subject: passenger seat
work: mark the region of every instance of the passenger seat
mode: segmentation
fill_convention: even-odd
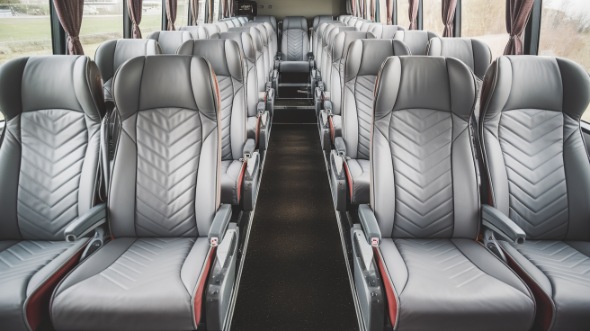
[[[307,29],[307,21],[305,17],[295,16],[288,16],[283,19],[282,30],[281,44],[282,60],[289,61],[308,61],[307,57],[309,50],[309,41]]]
[[[155,31],[149,35],[147,39],[151,39],[157,41],[160,47],[162,54],[175,54],[178,49],[184,42],[192,39],[191,34],[187,31]]]
[[[259,16],[255,16],[253,17],[253,21],[260,22],[266,22],[270,23],[275,31],[277,31],[277,22],[275,17],[273,16],[267,16],[261,15]]]
[[[394,39],[402,41],[407,46],[411,53],[411,55],[427,55],[428,51],[428,46],[431,39],[438,37],[435,33],[427,31],[417,30],[400,30],[395,33]]]

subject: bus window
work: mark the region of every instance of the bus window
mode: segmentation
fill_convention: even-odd
[[[0,4],[0,64],[14,58],[31,55],[48,55],[52,53],[51,31],[49,2],[46,0],[29,0],[31,1],[6,4]]]
[[[509,39],[509,35],[506,31],[505,20],[505,1],[491,0],[470,0],[461,2],[462,12],[461,33],[462,37],[471,37],[479,39],[486,43],[490,48],[494,59],[502,55]]]
[[[188,0],[179,0],[177,6],[177,15],[175,24],[177,31],[180,27],[184,26],[188,26],[188,17],[189,5]]]
[[[161,31],[162,23],[162,0],[143,0],[142,14],[142,18],[139,25],[143,38],[147,38],[148,35],[155,31]]]
[[[198,3],[199,8],[198,11],[197,25],[200,25],[205,23],[206,0],[199,0]]]
[[[80,41],[83,47],[85,56],[86,55],[93,59],[96,50],[100,44],[107,40],[123,38],[123,0],[118,0],[110,3],[102,1],[100,2],[87,0],[84,3],[83,15],[80,33]]]
[[[575,61],[581,65],[590,72],[590,3],[586,0],[544,0],[542,9],[541,30],[540,36],[539,55],[544,55],[565,57]],[[590,108],[585,113],[582,118],[585,122],[590,122]]]
[[[397,19],[398,25],[402,26],[404,29],[408,29],[410,25],[409,14],[409,0],[398,0],[397,3]]]
[[[423,30],[434,32],[438,35],[442,36],[444,28],[441,15],[442,7],[442,0],[423,0]]]

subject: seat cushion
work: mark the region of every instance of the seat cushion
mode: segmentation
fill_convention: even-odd
[[[501,261],[481,245],[473,240],[466,239],[384,239],[379,248],[390,279],[397,295],[398,307],[397,330],[516,330],[529,330],[533,324],[535,305],[532,295],[524,283]]]
[[[569,242],[544,240],[542,241],[528,241],[523,244],[513,246],[505,242],[501,242],[503,249],[516,264],[516,270],[526,273],[525,279],[529,279],[535,283],[533,286],[541,289],[546,297],[553,302],[548,308],[553,311],[543,311],[539,309],[538,313],[554,316],[546,322],[552,324],[551,330],[575,330],[590,324],[590,242]],[[541,302],[544,298],[538,298],[537,302]]]
[[[236,205],[240,203],[241,187],[241,183],[245,167],[245,163],[239,160],[228,160],[226,161],[221,161],[221,202],[224,203]]]
[[[354,204],[364,204],[369,203],[370,195],[370,161],[363,159],[349,159],[345,162],[347,162],[348,171],[350,175],[349,179],[351,182],[350,189],[351,187],[351,202]]]
[[[196,328],[194,314],[200,305],[200,299],[195,297],[200,278],[210,247],[207,238],[120,238],[110,242],[82,263],[62,282],[53,295],[51,311],[53,324],[57,330],[190,330]]]
[[[30,298],[35,295],[50,295],[54,285],[48,287],[48,284],[57,282],[59,278],[52,282],[54,275],[64,274],[71,263],[76,263],[80,253],[85,246],[87,239],[74,242],[61,241],[57,242],[43,241],[0,241],[0,324],[4,330],[29,330],[29,326],[35,324],[36,314],[47,315],[47,302],[43,302],[43,307],[24,307],[25,302],[35,304]],[[40,293],[44,291],[49,293]]]

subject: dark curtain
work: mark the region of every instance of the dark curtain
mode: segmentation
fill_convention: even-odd
[[[393,23],[393,19],[392,21],[393,15],[393,0],[386,0],[387,19],[386,25],[392,25]]]
[[[453,37],[454,23],[455,15],[455,11],[457,3],[457,0],[442,0],[442,19],[444,27],[443,37]]]
[[[68,36],[67,38],[68,54],[75,55],[83,55],[84,53],[83,48],[80,41],[79,36],[83,14],[84,1],[54,0],[54,4],[60,24],[64,29]]]
[[[167,25],[167,30],[172,31],[176,30],[175,29],[175,23],[177,11],[177,0],[167,0],[165,1],[166,7],[166,12],[168,24]]]
[[[415,30],[418,28],[417,23],[417,17],[418,13],[419,3],[420,0],[409,0],[409,14],[408,12],[410,23],[409,30]]]
[[[506,29],[510,36],[510,38],[505,48],[504,53],[506,55],[519,55],[523,54],[523,50],[522,33],[523,33],[530,15],[535,0],[506,0]]]
[[[192,19],[192,23],[193,25],[197,25],[198,24],[199,12],[199,0],[189,0],[191,1],[190,6]]]
[[[209,0],[207,1],[208,9],[208,15],[207,19],[208,23],[213,23],[214,21],[214,16],[213,18],[214,12],[214,0]]]
[[[132,34],[133,38],[137,39],[141,39],[142,37],[141,31],[139,27],[142,17],[142,0],[128,0],[128,14],[132,23]]]

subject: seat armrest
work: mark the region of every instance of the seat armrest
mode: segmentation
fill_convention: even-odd
[[[359,219],[367,240],[370,245],[374,247],[378,247],[380,243],[381,239],[381,234],[380,230],[379,225],[373,212],[369,205],[364,204],[359,206],[358,210],[359,214]]]
[[[67,226],[64,231],[65,240],[69,242],[75,241],[92,231],[106,222],[106,203],[102,203],[95,206],[90,209],[85,213],[81,215]]]
[[[256,142],[254,139],[250,138],[248,139],[247,139],[245,145],[244,143],[243,152],[244,158],[250,158],[250,157],[254,152],[256,148]]]
[[[228,226],[231,219],[232,213],[231,205],[227,204],[222,204],[216,213],[213,221],[210,228],[208,237],[210,242],[211,246],[217,246],[220,242],[220,238],[222,238]]]
[[[521,244],[525,242],[526,235],[523,229],[519,227],[516,223],[499,210],[489,205],[482,205],[482,225],[495,233],[516,244]]]
[[[335,148],[338,154],[339,155],[344,157],[346,154],[346,146],[344,141],[342,137],[335,137],[335,141],[334,142]]]

